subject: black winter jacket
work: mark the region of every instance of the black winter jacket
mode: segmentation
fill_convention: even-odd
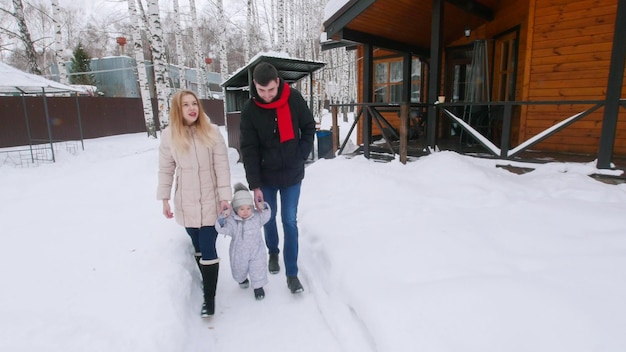
[[[291,88],[290,95],[288,101],[290,108],[295,138],[280,144],[278,129],[276,109],[265,109],[258,106],[250,99],[245,103],[241,112],[240,135],[240,149],[248,183],[251,190],[262,186],[285,187],[293,185],[301,181],[304,177],[304,164],[312,150],[315,131],[315,122],[306,102],[297,90]],[[281,78],[276,100],[280,97],[284,88],[284,83]],[[253,85],[251,96],[259,100],[256,90]]]

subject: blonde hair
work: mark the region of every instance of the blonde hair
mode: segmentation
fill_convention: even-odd
[[[188,129],[184,122],[182,107],[182,98],[187,95],[192,95],[198,103],[198,117],[192,126],[196,127],[196,132],[203,145],[207,147],[213,147],[215,144],[216,134],[220,132],[212,125],[210,119],[205,113],[202,105],[195,92],[188,90],[179,90],[172,96],[169,117],[173,145],[176,150],[185,152],[189,150],[191,145],[190,140],[191,136],[188,132]]]

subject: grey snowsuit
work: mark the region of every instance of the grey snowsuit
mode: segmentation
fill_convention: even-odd
[[[253,289],[260,288],[268,283],[267,274],[267,260],[266,249],[262,231],[263,225],[269,221],[271,213],[269,205],[265,202],[265,208],[262,212],[255,209],[249,218],[243,219],[234,212],[231,216],[225,217],[220,215],[215,225],[217,232],[231,237],[229,250],[231,271],[233,277],[238,283],[242,282],[249,276],[250,282]]]

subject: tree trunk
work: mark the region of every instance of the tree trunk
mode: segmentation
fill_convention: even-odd
[[[169,100],[171,95],[168,76],[166,54],[164,50],[163,39],[163,34],[160,17],[158,0],[149,0],[148,5],[148,10],[151,33],[150,38],[152,57],[155,76],[155,84],[157,96],[160,129],[162,130],[169,125],[169,119],[167,113],[169,110]]]
[[[42,74],[41,70],[37,61],[37,56],[31,36],[29,31],[24,17],[23,4],[21,0],[12,0],[14,9],[14,13],[13,15],[17,21],[19,31],[21,35],[21,39],[24,45],[25,49],[26,56],[28,63],[29,72],[33,74],[40,75]]]
[[[69,81],[66,68],[64,57],[64,50],[62,42],[62,33],[61,26],[59,18],[60,12],[58,0],[51,0],[52,8],[52,20],[54,24],[55,28],[55,59],[56,63],[59,73],[59,79],[60,83],[64,84],[69,85]]]
[[[206,89],[206,78],[204,58],[201,47],[200,42],[198,31],[198,24],[196,8],[195,4],[195,0],[189,0],[191,14],[192,32],[194,47],[196,68],[197,72],[198,94],[200,98],[207,98]]]
[[[341,92],[341,99],[338,101],[341,103],[350,103],[349,91],[350,83],[351,85],[350,78],[351,77],[350,72],[351,67],[350,60],[350,56],[348,52],[344,49],[342,52],[342,59],[341,82],[340,86]],[[344,113],[343,118],[343,122],[348,122],[347,115],[347,110],[345,106],[342,109]],[[339,50],[338,48],[334,50]]]
[[[131,20],[132,38],[134,54],[137,66],[136,68],[137,72],[139,89],[142,101],[144,118],[148,137],[157,138],[156,127],[154,120],[150,92],[150,87],[148,82],[146,69],[141,35],[139,27],[139,23],[141,23],[140,17],[137,11],[135,0],[127,0],[128,4],[129,13]]]
[[[277,3],[277,33],[278,51],[283,52],[285,49],[285,6],[284,1],[279,0]]]
[[[218,13],[219,17],[222,21],[222,25],[219,26],[219,36],[218,34],[219,42],[220,70],[221,78],[223,83],[228,77],[228,66],[227,51],[226,24],[226,17],[224,13],[223,0],[217,0]],[[224,121],[226,122],[226,126],[228,129],[227,120],[227,108],[225,96],[226,91],[225,88],[221,88],[224,94]]]
[[[180,18],[180,11],[179,4],[178,0],[174,0],[173,4],[174,8],[175,33],[175,39],[177,60],[176,61],[179,67],[179,89],[186,89],[187,87],[186,79],[185,72],[186,74],[185,65],[185,56],[183,48],[182,40],[181,36],[182,32]]]
[[[247,24],[246,28],[246,32],[244,48],[244,62],[248,62],[250,59],[252,39],[253,25],[254,27],[253,20],[253,0],[249,0],[247,1],[246,24]]]

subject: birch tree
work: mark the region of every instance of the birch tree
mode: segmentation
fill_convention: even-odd
[[[62,38],[62,33],[60,21],[60,11],[59,7],[58,0],[51,0],[52,8],[52,20],[54,24],[55,28],[55,59],[56,63],[59,73],[59,79],[60,83],[68,85],[69,81],[66,69],[65,61],[64,56],[64,50]]]
[[[278,0],[276,10],[277,34],[277,41],[278,51],[284,51],[285,49],[285,2]]]
[[[147,56],[149,61],[152,61],[151,40],[151,31],[152,31],[149,18],[147,14],[143,5],[143,0],[136,0],[136,7],[137,13],[140,19],[139,23],[143,24],[139,29],[143,28],[146,41],[148,42],[147,48],[144,48],[144,57]],[[142,38],[143,41],[143,35]],[[154,77],[154,71],[153,74]]]
[[[223,0],[217,0],[217,4],[218,18],[222,20],[221,26],[218,26],[219,30],[218,40],[219,42],[220,71],[222,82],[224,82],[228,77],[228,68],[227,49],[226,26],[226,17],[224,11]],[[227,117],[226,119],[227,110],[226,99],[224,99],[224,119],[227,125]],[[224,86],[222,89],[225,97],[226,92]]]
[[[306,34],[305,41],[305,51],[310,52],[310,60],[318,60],[318,53],[316,49],[317,46],[313,43],[319,43],[319,30],[316,29],[320,26],[314,26],[312,22],[320,23],[322,17],[318,9],[315,8],[317,4],[315,3],[311,3],[309,9],[311,10],[310,14],[314,16],[306,16],[304,25]]]
[[[28,70],[29,72],[37,75],[41,75],[42,73],[41,69],[38,63],[37,56],[31,36],[27,25],[25,20],[24,13],[24,9],[23,4],[21,0],[12,0],[14,11],[13,15],[16,19],[19,30],[20,35],[20,39],[23,44],[25,48],[25,52],[28,65]]]
[[[284,40],[285,42],[283,50],[294,56],[299,56],[302,58],[306,58],[302,52],[298,52],[298,43],[302,37],[306,37],[306,32],[302,31],[302,24],[307,16],[300,17],[297,23],[295,13],[297,7],[301,6],[301,0],[294,0],[284,5],[284,19],[285,27]],[[305,8],[300,7],[301,11]]]
[[[342,65],[340,85],[341,93],[341,97],[340,101],[344,103],[350,103],[351,101],[349,86],[352,84],[351,79],[352,74],[351,73],[352,65],[350,61],[352,51],[349,52],[344,49],[342,52]],[[344,113],[343,118],[344,122],[348,122],[347,115],[347,107],[342,107]],[[339,50],[338,48],[333,50]]]
[[[181,35],[182,31],[181,27],[179,1],[175,0],[173,2],[174,10],[175,33],[174,31],[175,38],[175,42],[177,61],[176,61],[179,66],[179,87],[185,89],[187,88],[184,65],[185,61],[183,46]]]
[[[150,32],[150,27],[149,25],[150,21],[146,12],[144,8],[142,0],[137,0],[137,6],[138,14],[145,25],[146,29],[146,31]]]
[[[142,101],[143,111],[147,134],[150,137],[156,138],[157,136],[152,107],[150,91],[150,86],[147,77],[145,61],[141,34],[139,24],[144,22],[141,20],[136,7],[136,0],[127,0],[131,24],[133,50],[135,58],[139,89]]]
[[[194,53],[197,76],[198,88],[198,94],[200,98],[206,98],[206,74],[204,68],[204,56],[202,52],[200,42],[197,25],[198,24],[197,13],[195,4],[195,0],[189,0],[190,6],[191,17],[192,27],[192,32],[194,47]]]
[[[254,4],[253,0],[247,0],[246,23],[246,32],[244,48],[244,62],[248,62],[251,56],[250,56],[252,41],[252,36],[254,24],[254,15],[253,17],[254,9],[253,11]]]
[[[155,79],[155,86],[157,95],[157,99],[160,129],[162,130],[169,125],[169,121],[167,113],[169,110],[169,101],[171,94],[169,83],[167,68],[167,59],[165,53],[163,42],[163,33],[161,25],[158,0],[149,0],[148,5],[148,16],[150,24],[150,40]]]
[[[17,38],[15,34],[9,30],[9,26],[14,23],[12,13],[7,9],[0,7],[0,61],[6,61],[5,53],[10,51],[13,46],[13,38]]]
[[[226,80],[228,77],[227,41],[226,30],[226,18],[223,5],[223,0],[217,0],[218,14],[218,18],[224,19],[223,20],[222,26],[218,26],[219,30],[218,39],[219,43],[220,71],[222,80]]]

